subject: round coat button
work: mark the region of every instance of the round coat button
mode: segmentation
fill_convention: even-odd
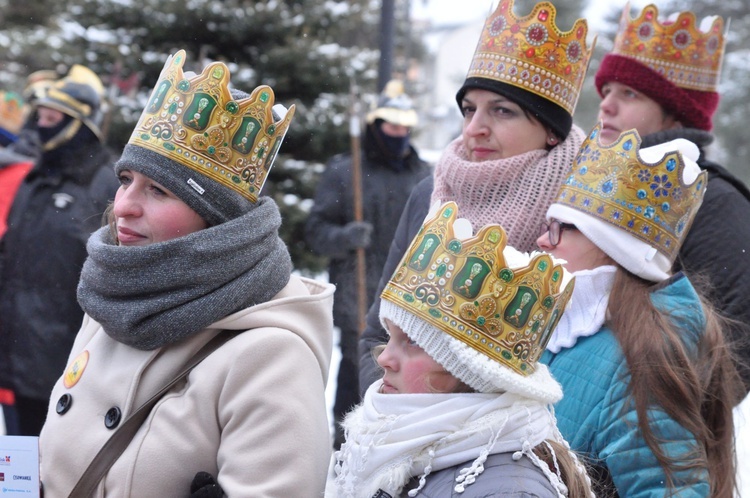
[[[68,411],[72,405],[72,400],[73,402],[72,396],[68,393],[61,395],[56,405],[56,412],[60,415],[62,415]]]
[[[119,424],[121,419],[121,410],[117,407],[112,407],[106,412],[104,420],[105,425],[108,429],[112,429],[116,428]]]

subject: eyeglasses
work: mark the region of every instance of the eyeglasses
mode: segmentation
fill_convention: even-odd
[[[561,239],[562,230],[574,230],[578,228],[573,224],[560,222],[556,220],[554,220],[549,223],[542,223],[540,227],[540,236],[548,233],[550,245],[554,248],[560,243]]]

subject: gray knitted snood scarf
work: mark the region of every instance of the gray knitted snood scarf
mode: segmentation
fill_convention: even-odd
[[[197,333],[216,321],[249,306],[268,301],[288,283],[292,268],[291,260],[286,247],[278,235],[281,218],[276,204],[268,198],[261,198],[255,208],[239,218],[171,240],[146,246],[132,247],[115,245],[108,227],[101,228],[91,236],[87,244],[88,257],[83,267],[78,289],[78,301],[84,311],[103,326],[106,333],[115,340],[141,350],[151,350],[173,343]]]

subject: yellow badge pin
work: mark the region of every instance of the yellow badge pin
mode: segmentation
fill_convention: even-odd
[[[77,356],[66,370],[63,379],[64,386],[68,389],[72,388],[80,379],[87,365],[89,358],[89,352],[85,350]]]

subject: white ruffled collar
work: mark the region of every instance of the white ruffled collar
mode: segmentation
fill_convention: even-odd
[[[617,268],[608,264],[591,270],[583,270],[572,273],[575,277],[575,285],[568,309],[566,309],[549,341],[546,349],[554,353],[558,353],[565,348],[572,348],[579,338],[591,336],[600,330],[606,319],[607,306]]]

